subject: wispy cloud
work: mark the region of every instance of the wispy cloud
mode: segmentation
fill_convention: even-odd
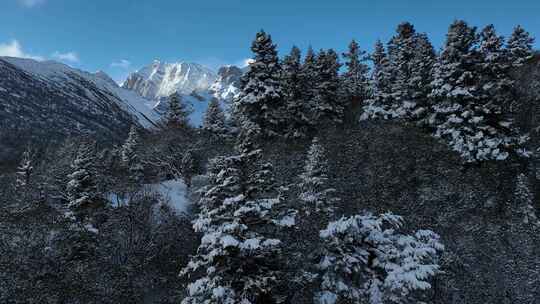
[[[248,58],[244,59],[236,63],[235,65],[240,67],[243,68],[247,67],[248,65],[254,61],[252,58]]]
[[[121,59],[121,60],[111,63],[110,67],[117,68],[127,69],[131,67],[131,62],[125,59]]]
[[[18,40],[12,40],[11,42],[7,43],[0,43],[0,56],[7,56],[12,57],[27,58],[36,60],[41,61],[45,59],[41,56],[28,54],[29,53],[24,52],[22,47]]]
[[[32,8],[42,4],[46,2],[46,0],[18,0],[19,4],[23,6],[28,8]]]
[[[77,53],[75,52],[69,52],[63,53],[56,51],[50,56],[53,58],[58,60],[63,61],[74,63],[76,63],[80,62],[80,59]]]

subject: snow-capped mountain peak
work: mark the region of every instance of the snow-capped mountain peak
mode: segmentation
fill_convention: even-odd
[[[148,99],[155,99],[168,96],[174,93],[189,94],[195,91],[206,91],[213,84],[217,77],[215,73],[210,69],[199,64],[194,63],[182,62],[170,63],[154,60],[154,62],[129,75],[127,79],[122,86],[127,89],[135,91],[140,95]]]

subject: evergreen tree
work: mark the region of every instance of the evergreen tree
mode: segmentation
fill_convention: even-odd
[[[504,42],[503,37],[497,35],[493,25],[488,25],[480,32],[480,44],[479,48],[480,58],[479,68],[481,73],[481,88],[484,100],[483,105],[485,112],[486,122],[496,128],[503,126],[509,127],[511,123],[508,115],[513,101],[515,93],[513,89],[515,84],[510,75],[512,64],[507,51],[503,48]]]
[[[282,78],[282,86],[284,91],[284,95],[286,103],[287,115],[287,128],[286,135],[290,137],[301,137],[307,134],[310,123],[308,102],[305,98],[304,89],[302,82],[302,66],[300,49],[295,46],[291,50],[290,54],[284,57],[282,64],[283,69]]]
[[[191,186],[191,181],[196,172],[196,164],[195,157],[193,151],[189,150],[184,153],[184,154],[181,161],[181,173],[187,187],[190,188]]]
[[[415,45],[414,54],[411,60],[410,67],[410,74],[411,76],[408,81],[408,87],[410,94],[411,102],[410,106],[403,107],[406,109],[407,117],[414,120],[422,120],[429,112],[429,95],[431,91],[430,85],[433,80],[432,70],[436,60],[436,55],[433,46],[425,33],[415,35]]]
[[[279,273],[276,259],[279,255],[281,241],[269,235],[268,225],[273,223],[273,210],[280,200],[271,195],[272,186],[271,167],[260,163],[261,150],[250,150],[242,147],[243,153],[228,157],[219,157],[211,161],[209,172],[209,184],[199,202],[200,212],[198,219],[194,223],[194,229],[203,234],[202,241],[196,254],[181,274],[187,275],[204,274],[188,286],[188,297],[184,299],[183,304],[214,303],[262,303],[270,298],[279,278]]]
[[[315,110],[314,101],[316,93],[316,84],[318,83],[317,60],[317,55],[310,46],[307,51],[303,63],[300,68],[300,73],[299,78],[301,94],[302,110],[301,116],[308,125],[308,129],[312,129],[317,123],[314,117]]]
[[[102,201],[97,191],[94,166],[95,166],[94,151],[90,142],[84,142],[79,145],[76,157],[71,167],[72,171],[68,176],[69,181],[66,188],[69,208],[68,216],[72,215],[80,221],[84,221],[90,218],[93,211],[102,207]]]
[[[359,106],[369,98],[370,94],[369,80],[368,76],[369,68],[365,62],[367,59],[366,52],[360,49],[358,43],[353,39],[349,45],[348,52],[342,54],[346,60],[345,65],[348,68],[342,76],[342,87],[344,98],[350,103],[348,108],[353,109],[359,108]]]
[[[534,53],[533,48],[534,38],[532,38],[528,32],[518,25],[518,26],[514,28],[513,32],[507,43],[506,48],[509,53],[510,60],[515,68],[516,67],[522,66],[527,60],[531,59]]]
[[[136,127],[132,126],[129,133],[128,137],[124,143],[121,148],[121,159],[123,167],[129,172],[129,177],[130,181],[136,184],[140,184],[144,178],[144,168],[140,158],[137,151],[140,144],[140,138]]]
[[[398,25],[397,29],[397,33],[391,40],[388,47],[389,53],[389,58],[394,75],[392,86],[392,94],[393,100],[391,112],[394,112],[396,117],[406,117],[407,115],[414,106],[414,102],[411,95],[412,93],[409,87],[409,82],[412,77],[412,65],[415,54],[416,39],[416,32],[412,24],[405,22]]]
[[[393,37],[389,45],[390,61],[394,74],[394,78],[392,84],[392,96],[393,100],[391,110],[394,116],[402,118],[416,119],[426,113],[428,91],[427,89],[431,80],[431,71],[435,58],[435,54],[432,46],[425,34],[418,34],[411,23],[406,22],[399,25],[397,29],[397,35]]]
[[[335,208],[336,199],[333,197],[335,189],[329,187],[327,174],[328,170],[328,166],[324,148],[322,147],[317,138],[314,138],[308,152],[303,172],[300,176],[301,181],[299,185],[300,187],[300,193],[299,198],[305,205],[301,207],[309,214],[313,211],[317,213],[322,212],[325,218],[326,217],[330,216]]]
[[[373,71],[371,77],[372,96],[371,98],[364,107],[364,112],[361,117],[361,119],[375,118],[379,117],[386,118],[390,117],[388,109],[390,108],[392,102],[391,87],[393,77],[390,63],[382,42],[378,40],[375,45],[373,54],[371,54],[370,58],[373,63]]]
[[[393,303],[411,303],[415,296],[417,291],[424,291],[430,288],[429,279],[439,273],[438,255],[444,248],[439,240],[439,236],[430,230],[420,230],[412,235],[403,234],[398,231],[402,228],[402,217],[387,213],[379,216],[374,216],[370,214],[345,217],[329,224],[326,229],[320,232],[320,236],[323,240],[325,252],[319,264],[322,274],[321,290],[316,296],[316,302],[328,304],[341,303],[368,303],[372,304]]]
[[[511,126],[507,120],[503,119],[496,103],[490,100],[493,95],[488,93],[491,85],[485,81],[489,78],[487,72],[489,67],[499,69],[490,62],[493,51],[487,51],[494,46],[498,49],[499,39],[485,31],[483,35],[482,46],[478,50],[476,29],[470,27],[463,21],[455,21],[450,27],[444,48],[434,68],[434,78],[431,95],[434,114],[430,117],[430,122],[435,128],[435,136],[446,139],[454,150],[460,153],[465,162],[473,162],[485,160],[505,160],[512,151],[522,155],[527,153],[519,147],[525,139],[511,132]]]
[[[333,50],[331,49],[326,51],[322,50],[318,54],[315,67],[317,76],[315,86],[315,93],[312,105],[313,109],[313,118],[316,123],[322,123],[329,122],[342,123],[344,116],[344,109],[345,102],[340,98],[338,93],[339,87],[339,75],[338,73],[341,65],[338,60],[338,54]]]
[[[33,167],[31,153],[29,149],[28,149],[23,152],[21,161],[20,162],[18,168],[17,166],[16,179],[16,185],[18,189],[23,188],[29,185],[31,176],[32,176],[33,171]]]
[[[525,174],[520,174],[517,176],[515,188],[514,197],[515,204],[510,208],[515,208],[517,212],[522,218],[523,223],[528,224],[535,225],[540,227],[540,222],[536,214],[534,206],[534,196],[530,188],[529,183]]]
[[[310,46],[307,51],[300,72],[300,81],[302,94],[304,102],[309,103],[313,101],[315,94],[314,88],[318,80],[317,69],[317,55]]]
[[[283,131],[282,126],[284,122],[284,113],[283,90],[281,86],[281,75],[282,71],[275,46],[272,41],[271,36],[260,30],[253,42],[251,49],[254,53],[254,57],[249,70],[242,78],[242,88],[238,98],[234,102],[234,109],[239,121],[247,120],[259,126],[264,135],[274,135],[279,134]]]
[[[168,106],[169,104],[168,110],[165,115],[166,123],[167,126],[173,128],[185,128],[189,126],[189,116],[191,112],[187,107],[185,103],[182,102],[181,96],[177,93],[173,93],[170,97],[169,95]]]
[[[219,100],[215,98],[212,98],[208,105],[204,118],[203,125],[204,129],[217,134],[224,134],[226,131],[226,120],[225,115],[219,103]]]

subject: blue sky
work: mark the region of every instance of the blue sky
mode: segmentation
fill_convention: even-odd
[[[0,0],[0,55],[11,55],[58,60],[79,68],[91,71],[104,70],[117,80],[155,59],[166,61],[186,60],[201,63],[215,68],[223,64],[239,64],[250,56],[249,46],[257,30],[263,28],[272,35],[282,54],[288,52],[293,43],[304,49],[311,44],[315,49],[331,47],[341,51],[345,49],[350,39],[355,38],[366,49],[370,50],[376,39],[388,40],[392,35],[397,24],[402,21],[411,21],[420,32],[427,32],[436,47],[440,47],[449,24],[455,19],[464,19],[473,25],[481,27],[492,22],[501,34],[508,35],[515,24],[521,24],[535,36],[540,36],[540,0],[479,0],[428,1],[354,0],[338,1],[300,0],[245,1],[235,0],[210,1],[200,0],[189,1],[175,0]]]

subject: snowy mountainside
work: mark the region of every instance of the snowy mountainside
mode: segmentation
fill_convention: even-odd
[[[0,57],[0,166],[11,166],[30,142],[34,145],[46,144],[82,134],[91,134],[100,141],[122,141],[131,125],[138,122],[142,125],[152,126],[153,122],[148,117],[135,109],[144,105],[132,104],[127,101],[144,100],[132,92],[116,87],[106,81],[91,74],[78,71],[54,62],[38,62],[31,60]]]
[[[137,118],[137,120],[143,127],[152,127],[159,119],[159,115],[152,108],[151,103],[130,91],[120,87],[105,73],[101,71],[94,73],[85,72],[54,61],[47,61],[41,62],[30,59],[26,59],[9,57],[3,57],[2,59],[35,76],[43,80],[47,83],[53,82],[55,85],[66,88],[80,85],[81,81],[92,83],[100,93],[87,95],[87,97],[96,100],[102,98],[106,98],[116,103],[125,111]]]
[[[220,100],[224,100],[229,101],[236,96],[239,92],[240,83],[240,79],[244,72],[243,70],[235,66],[228,65],[230,66],[224,66],[219,69],[217,75],[218,75],[216,80],[209,88],[213,95]]]
[[[161,62],[156,60],[152,63],[129,75],[121,87],[135,91],[140,95],[149,99],[155,99],[168,96],[176,92],[183,94],[189,94],[194,91],[206,91],[216,79],[215,73],[210,69],[195,63],[180,62],[172,63]]]

